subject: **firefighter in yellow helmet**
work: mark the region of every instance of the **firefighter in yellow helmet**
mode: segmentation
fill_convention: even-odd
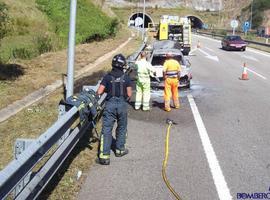
[[[170,105],[170,100],[172,96],[174,107],[175,108],[177,109],[180,108],[179,98],[178,91],[178,86],[180,78],[181,66],[179,62],[177,60],[173,59],[173,54],[171,53],[167,53],[169,54],[166,54],[167,59],[166,60],[164,63],[163,67],[164,87],[164,109],[169,112],[171,110]]]

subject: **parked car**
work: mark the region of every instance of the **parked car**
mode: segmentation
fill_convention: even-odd
[[[222,39],[221,43],[222,47],[222,49],[229,50],[238,50],[245,51],[246,49],[247,44],[240,36],[236,35],[228,35],[230,36],[226,36]]]
[[[163,49],[154,49],[149,59],[149,60],[156,70],[156,75],[160,82],[155,78],[151,78],[151,86],[157,88],[162,88],[164,87],[163,70],[163,65],[166,59],[166,55],[169,53],[173,55],[173,58],[177,60],[181,65],[182,71],[181,70],[181,75],[179,83],[179,87],[190,87],[190,81],[192,77],[191,72],[191,65],[189,61],[186,57],[184,57],[180,49],[174,49],[176,48],[168,49],[170,48],[167,48]]]

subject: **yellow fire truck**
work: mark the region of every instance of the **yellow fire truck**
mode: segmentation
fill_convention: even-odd
[[[182,49],[181,49],[184,55],[188,55],[190,51],[191,45],[191,24],[189,19],[185,17],[174,16],[168,15],[162,15],[160,19],[160,22],[158,26],[157,25],[158,30],[157,35],[158,40],[171,40],[178,41],[180,44]]]

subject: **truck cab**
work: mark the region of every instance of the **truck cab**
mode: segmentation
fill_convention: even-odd
[[[158,28],[158,40],[171,40],[179,42],[182,48],[182,52],[184,55],[188,55],[190,51],[191,45],[191,27],[190,20],[187,18],[183,17],[181,18],[178,16],[162,15],[160,19],[160,22]]]

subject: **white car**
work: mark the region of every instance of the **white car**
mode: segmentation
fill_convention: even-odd
[[[151,86],[153,87],[160,88],[164,87],[163,72],[163,65],[166,59],[166,57],[167,53],[168,53],[172,54],[173,58],[177,60],[181,65],[181,75],[179,83],[179,87],[185,87],[189,88],[190,86],[190,81],[192,78],[191,69],[189,60],[184,57],[180,49],[172,48],[166,48],[164,49],[154,49],[149,59],[149,60],[153,66],[156,70],[156,75],[160,82],[155,78],[151,78]]]

